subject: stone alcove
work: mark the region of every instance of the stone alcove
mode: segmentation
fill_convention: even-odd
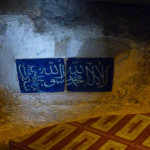
[[[150,6],[146,5],[114,3],[96,1],[62,0],[40,0],[32,1],[26,0],[22,1],[16,0],[1,0],[0,3],[0,82],[1,89],[0,94],[0,134],[3,135],[2,142],[7,141],[10,137],[15,138],[18,134],[23,135],[36,129],[53,123],[91,117],[95,117],[100,115],[150,112],[149,77],[149,60],[150,21],[149,23]],[[20,93],[20,89],[18,80],[15,59],[56,58],[61,58],[76,57],[113,57],[115,61],[114,68],[114,75],[113,88],[112,92],[104,93],[102,92],[98,93],[90,92],[85,94],[80,92],[76,93],[69,92],[59,93],[37,93],[31,94]],[[17,127],[18,131],[15,130]]]

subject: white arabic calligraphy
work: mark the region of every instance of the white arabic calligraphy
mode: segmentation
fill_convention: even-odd
[[[67,81],[67,85],[73,85],[77,87],[81,85],[81,84],[85,84],[91,86],[97,86],[98,88],[103,87],[106,85],[107,85],[108,81],[108,69],[111,67],[109,66],[104,67],[103,65],[92,65],[91,61],[90,63],[86,63],[88,64],[84,66],[84,67],[80,65],[81,66],[74,65],[72,69],[72,67],[68,67],[68,73],[67,71],[68,76]]]
[[[20,64],[18,67],[18,69],[22,83],[22,86],[26,92],[31,90],[36,91],[40,91],[40,87],[44,87],[48,88],[53,86],[57,84],[61,84],[65,82],[65,69],[64,65],[61,64],[61,62],[57,65],[52,65],[52,64],[47,67],[41,68],[43,67],[38,67],[34,65],[28,65],[26,68],[26,65]]]

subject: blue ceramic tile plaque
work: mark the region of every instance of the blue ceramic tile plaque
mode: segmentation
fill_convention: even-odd
[[[17,59],[16,62],[17,69],[20,87],[22,93],[32,93],[51,92],[63,92],[65,87],[65,69],[64,60],[60,58],[52,59]]]
[[[113,78],[114,63],[114,59],[112,58],[69,58],[67,61],[67,89],[68,91],[77,92],[108,92],[112,90]]]

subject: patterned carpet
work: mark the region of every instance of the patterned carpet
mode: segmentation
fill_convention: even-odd
[[[150,114],[138,114],[136,115],[114,116],[101,117],[88,119],[88,120],[80,122],[74,122],[63,124],[61,124],[45,128],[25,139],[22,142],[18,143],[14,141],[10,141],[10,146],[12,150],[150,150]]]

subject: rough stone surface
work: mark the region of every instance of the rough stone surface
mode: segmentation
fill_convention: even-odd
[[[77,120],[89,117],[94,117],[102,115],[150,112],[150,63],[150,23],[149,19],[150,15],[150,6],[140,5],[127,5],[108,3],[104,3],[88,1],[60,0],[31,1],[29,0],[24,1],[14,0],[1,0],[0,5],[0,79],[0,145],[4,146],[9,140],[26,134],[48,125],[60,122],[67,121]],[[115,57],[115,67],[113,88],[113,92],[103,93],[73,93],[69,92],[59,93],[21,94],[20,92],[15,63],[15,59],[30,58],[50,58],[53,57]]]

